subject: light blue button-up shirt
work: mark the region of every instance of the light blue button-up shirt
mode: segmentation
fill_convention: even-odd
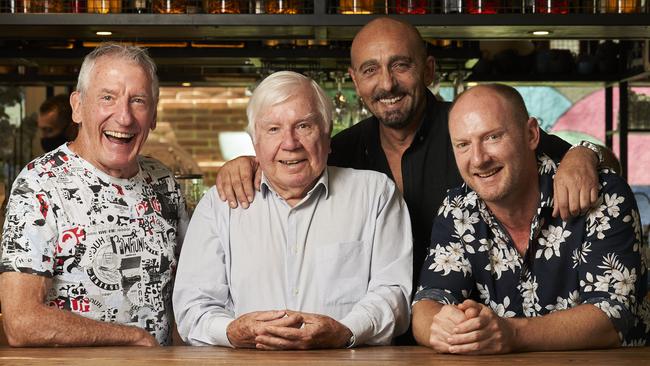
[[[232,209],[218,198],[215,188],[210,189],[196,207],[185,238],[179,262],[173,297],[174,309],[179,331],[183,340],[193,345],[214,345],[231,346],[226,334],[227,325],[236,318],[248,312],[285,309],[327,315],[349,328],[354,336],[355,344],[389,345],[392,338],[406,331],[410,320],[409,304],[412,284],[412,237],[409,217],[405,203],[391,180],[381,173],[343,168],[328,167],[314,186],[296,206],[292,207],[274,191],[263,177],[261,189],[248,209]]]

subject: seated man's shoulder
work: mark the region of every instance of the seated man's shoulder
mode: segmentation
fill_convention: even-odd
[[[444,211],[447,212],[454,209],[459,209],[465,211],[473,211],[478,210],[480,199],[477,193],[470,188],[465,184],[448,189],[439,210],[439,214]]]
[[[139,162],[143,170],[153,174],[164,176],[169,176],[173,175],[171,169],[164,164],[158,160],[152,157],[148,156],[139,156]]]
[[[600,194],[607,193],[615,193],[633,196],[631,188],[625,179],[614,171],[608,168],[604,168],[599,171]]]
[[[43,154],[35,158],[26,165],[20,173],[17,179],[25,179],[34,181],[40,183],[44,183],[48,181],[55,181],[58,176],[62,174],[68,174],[71,157],[69,153],[63,149],[59,148]]]
[[[367,190],[373,188],[395,190],[395,183],[385,174],[377,171],[348,168],[344,168],[332,166],[328,166],[328,170],[330,178],[330,184],[339,185],[344,185],[350,189]]]

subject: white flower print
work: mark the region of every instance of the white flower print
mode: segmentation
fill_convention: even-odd
[[[494,301],[490,301],[490,308],[500,317],[507,317],[507,318],[516,316],[515,312],[505,310],[509,307],[510,303],[510,300],[508,296],[505,296],[502,304],[498,304]]]
[[[575,248],[572,254],[573,265],[573,269],[574,268],[581,264],[586,264],[587,262],[587,257],[588,255],[591,251],[591,242],[583,242],[583,243],[580,248]]]
[[[471,215],[469,211],[464,211],[457,217],[453,211],[454,217],[454,225],[455,231],[458,236],[462,236],[465,232],[474,233],[475,231],[473,225],[479,222],[478,213],[476,212],[472,213]]]
[[[569,230],[564,230],[565,225],[564,222],[562,226],[557,226],[549,225],[549,228],[545,230],[542,230],[542,237],[539,238],[539,243],[541,247],[536,252],[535,258],[539,258],[543,255],[548,260],[554,255],[560,258],[560,252],[559,250],[560,246],[571,233]]]
[[[612,306],[611,305],[608,301],[603,301],[595,304],[593,304],[607,314],[608,317],[613,318],[620,318],[621,316],[620,312],[622,309],[620,305],[616,305]]]
[[[484,303],[489,303],[490,301],[490,294],[488,288],[487,290],[487,286],[480,284],[482,283],[477,283],[477,288],[479,291],[479,296],[481,300],[483,300]]]
[[[619,196],[615,193],[610,195],[606,193],[604,196],[604,199],[607,213],[611,216],[615,218],[619,216],[620,210],[619,205],[625,201],[625,197]]]

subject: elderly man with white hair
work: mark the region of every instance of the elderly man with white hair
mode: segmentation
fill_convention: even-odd
[[[173,319],[171,300],[174,269],[187,218],[180,187],[169,170],[161,162],[138,155],[150,131],[155,127],[158,86],[155,64],[145,51],[137,47],[110,43],[101,45],[86,57],[81,67],[77,88],[70,98],[74,122],[80,126],[75,140],[37,158],[26,166],[13,184],[4,227],[0,260],[0,294],[5,329],[9,344],[15,346],[167,345],[171,343]]]
[[[219,199],[214,187],[202,199],[194,212],[183,247],[174,290],[173,303],[181,337],[192,345],[213,345],[265,349],[301,349],[350,347],[363,344],[385,345],[408,328],[412,272],[412,239],[407,209],[401,195],[387,176],[376,172],[330,167],[326,165],[330,139],[332,106],[330,100],[314,81],[295,72],[282,71],[268,77],[255,89],[247,110],[250,132],[263,175],[261,189],[249,209],[233,209]]]

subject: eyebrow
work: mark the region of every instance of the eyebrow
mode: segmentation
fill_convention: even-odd
[[[315,112],[311,112],[295,120],[294,123],[298,123],[307,121],[312,122],[318,122],[319,118],[319,113]],[[272,120],[263,118],[260,118],[258,121],[259,124],[276,123],[277,121]]]

